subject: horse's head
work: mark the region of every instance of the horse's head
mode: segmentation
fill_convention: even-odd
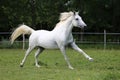
[[[74,12],[74,16],[73,14],[74,17],[72,22],[73,26],[81,28],[85,28],[83,27],[87,26],[83,20],[82,19],[80,15],[79,17],[79,12]]]

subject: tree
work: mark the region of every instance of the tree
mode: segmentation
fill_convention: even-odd
[[[120,5],[119,7],[120,0],[112,0],[112,6],[113,4],[112,10],[113,8],[113,14],[112,18],[111,22],[112,20],[112,25],[111,25],[113,30],[117,32],[120,32],[120,27],[119,29],[120,25]]]
[[[25,24],[30,26],[34,28],[35,29],[47,29],[51,30],[55,26],[58,21],[59,15],[61,12],[68,11],[79,11],[80,15],[86,23],[88,26],[87,30],[85,31],[94,32],[103,32],[104,28],[105,29],[110,32],[120,32],[120,27],[119,29],[120,23],[119,24],[120,18],[120,11],[119,0],[18,0],[14,1],[6,0],[1,0],[0,3],[0,31],[10,31],[14,28],[19,24],[25,23]]]

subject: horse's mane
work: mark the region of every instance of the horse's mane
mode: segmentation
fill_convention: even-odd
[[[66,12],[60,13],[60,15],[59,20],[60,20],[56,25],[55,27],[59,26],[62,22],[66,21],[68,18],[74,14],[71,10],[70,12]]]
[[[65,12],[61,13],[59,19],[60,21],[64,21],[68,18],[74,14],[71,10],[70,12]]]

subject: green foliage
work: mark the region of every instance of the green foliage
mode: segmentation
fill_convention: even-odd
[[[10,48],[10,42],[7,40],[3,39],[0,44],[0,48]]]
[[[34,54],[32,54],[36,52],[36,50],[32,51],[32,52],[28,57],[26,62],[23,68],[20,68],[19,65],[24,56],[25,50],[24,51],[20,49],[0,49],[0,79],[3,80],[119,80],[120,78],[120,74],[119,76],[120,70],[120,66],[119,59],[120,53],[119,55],[120,50],[104,50],[106,51],[99,49],[85,49],[84,51],[92,57],[94,58],[94,62],[90,62],[83,57],[83,55],[79,54],[73,50],[69,49],[66,51],[71,63],[75,69],[73,70],[68,69],[68,67],[62,55],[59,50],[45,50],[39,57],[40,62],[41,66],[40,68],[36,68],[34,65]]]
[[[66,11],[71,11],[69,10],[76,11],[80,11],[80,15],[82,16],[84,21],[86,22],[88,26],[87,31],[91,31],[100,32],[104,30],[105,28],[107,31],[114,32],[120,32],[119,27],[120,13],[119,0],[19,0],[13,1],[7,0],[4,0],[0,1],[0,31],[10,31],[14,28],[19,24],[25,23],[26,24],[33,27],[35,29],[49,29],[49,30],[53,29],[53,28],[58,21],[59,13]]]

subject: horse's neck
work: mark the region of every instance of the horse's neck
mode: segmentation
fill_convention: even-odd
[[[65,32],[66,33],[70,33],[71,32],[73,27],[72,22],[72,18],[74,17],[71,17],[69,18],[65,21],[63,21],[59,22],[53,30],[54,31],[62,31],[62,33]]]
[[[73,24],[72,26],[72,21],[68,23],[67,23],[65,27],[65,35],[67,35],[70,36],[68,35],[72,32]]]

